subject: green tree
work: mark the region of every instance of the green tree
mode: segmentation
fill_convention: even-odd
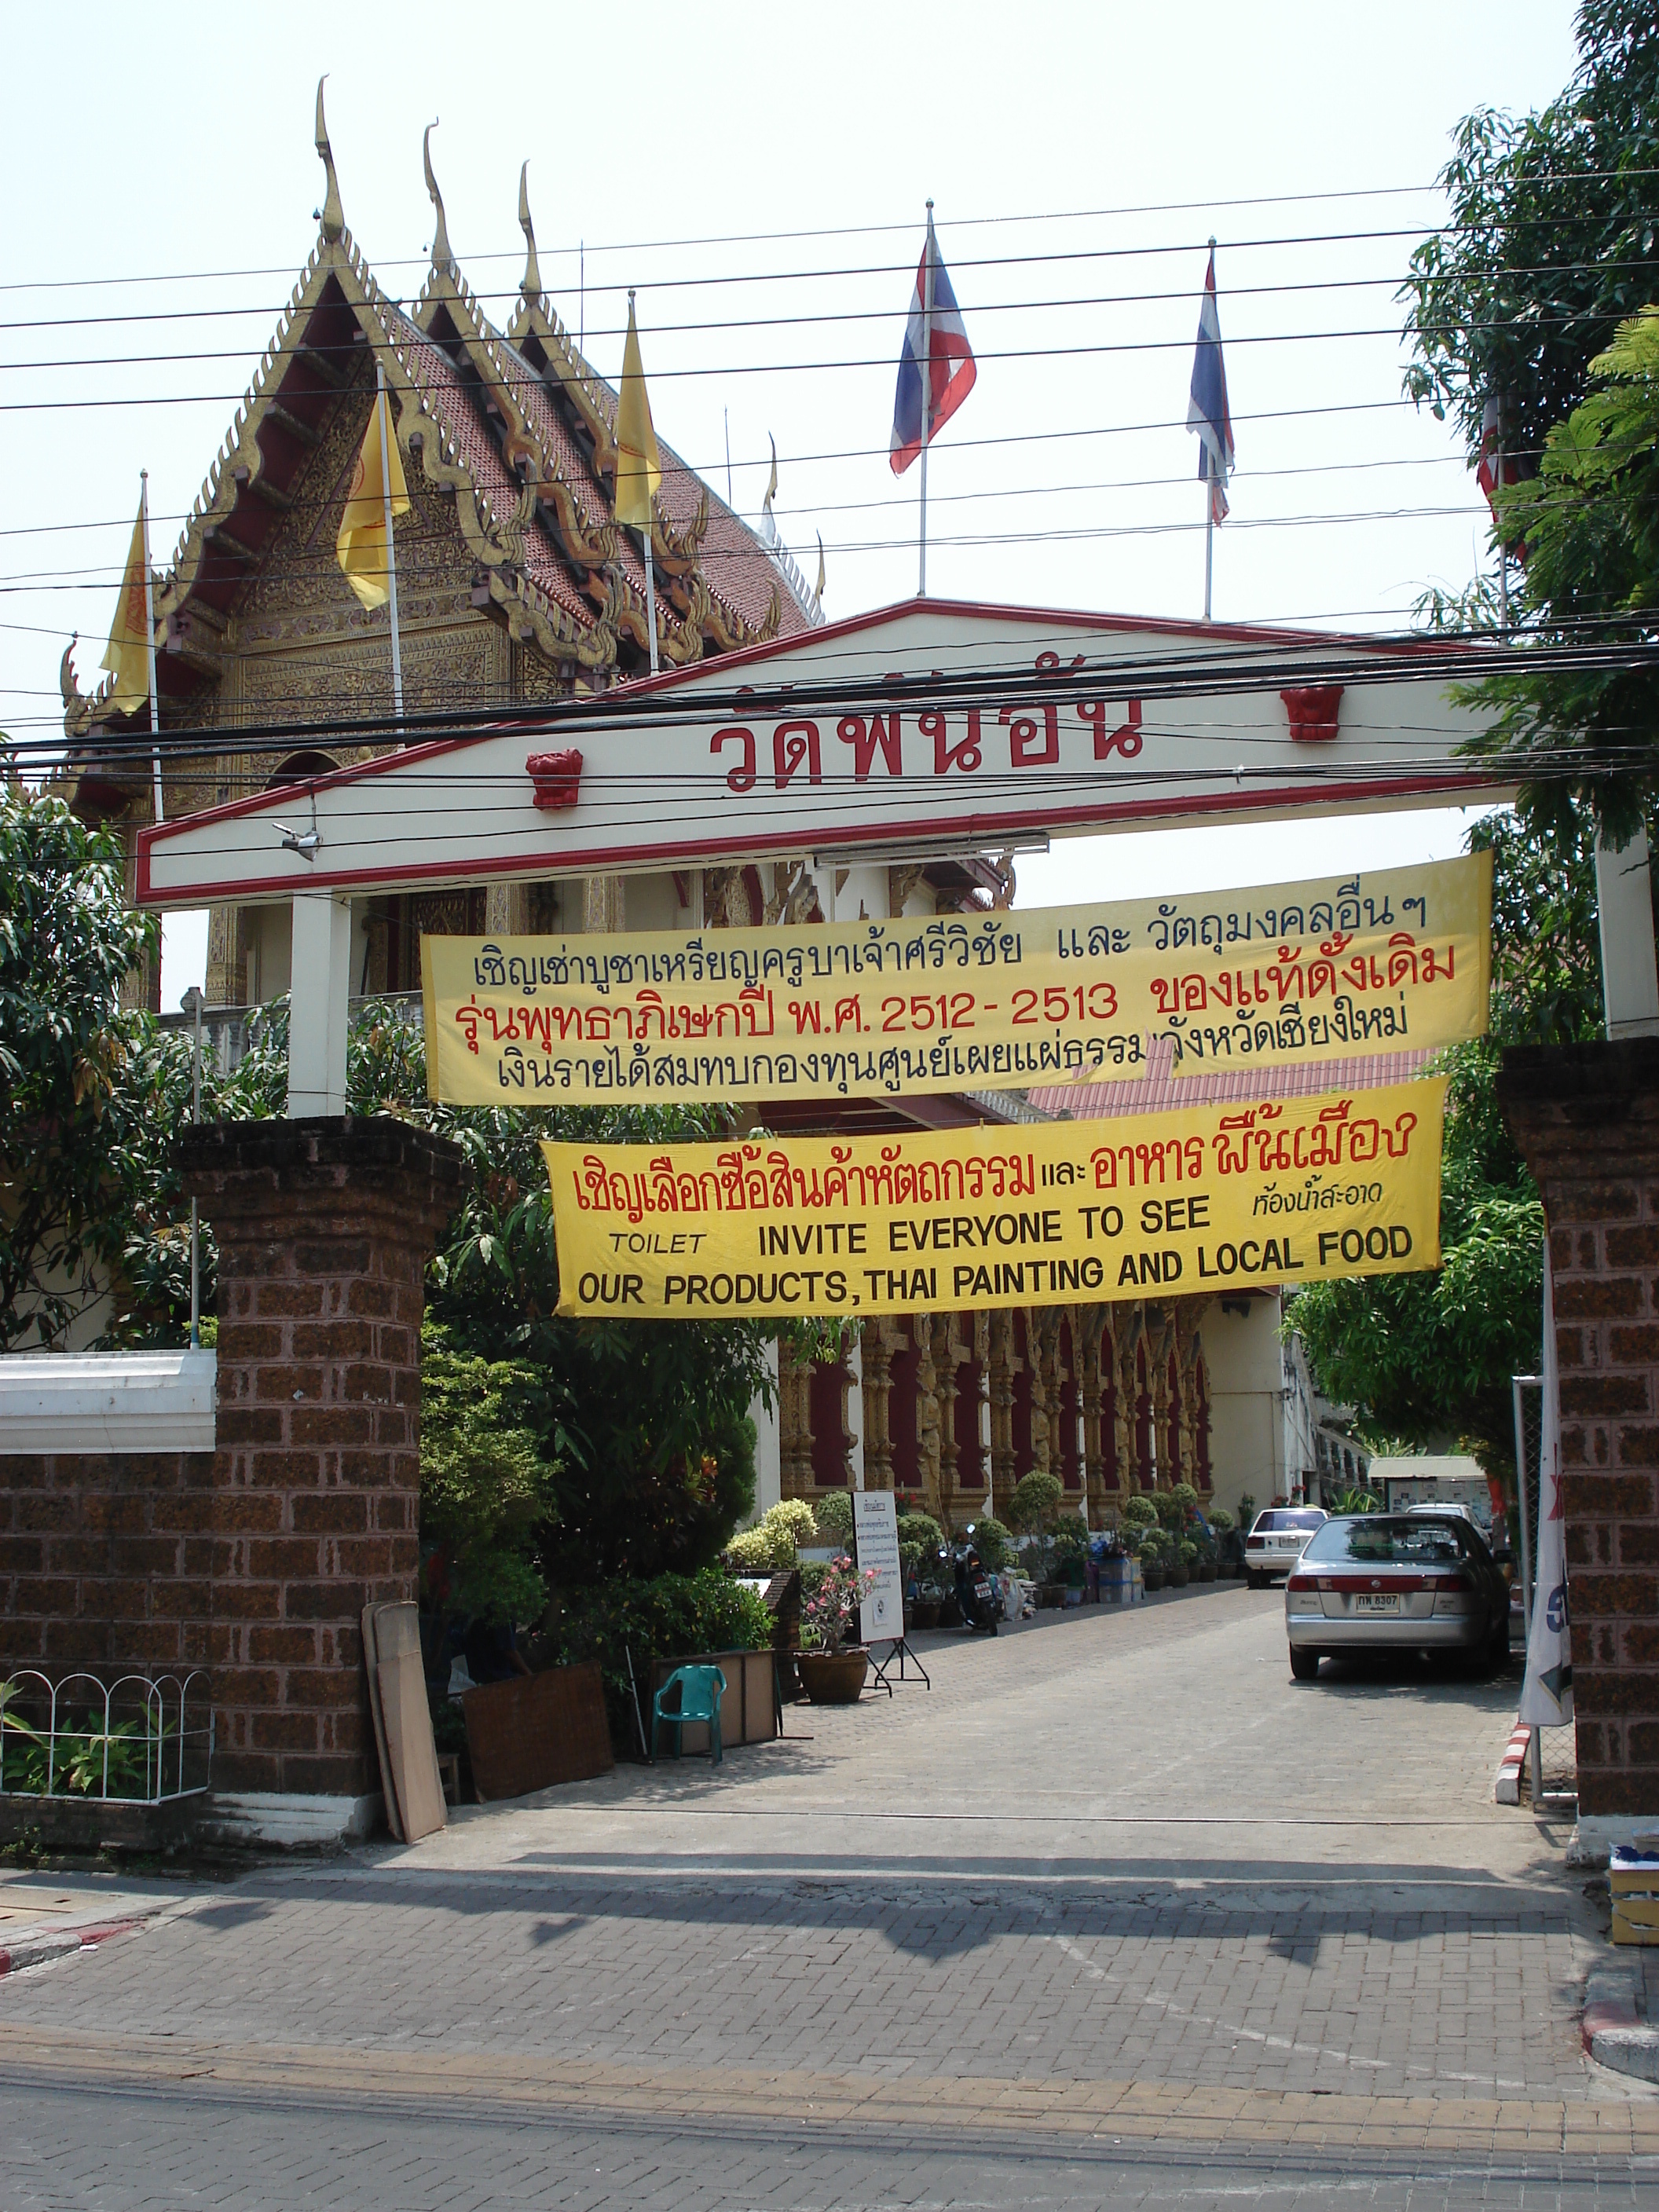
[[[123,981],[156,946],[155,921],[133,915],[125,902],[121,848],[111,835],[82,825],[58,797],[0,785],[0,1350],[58,1345],[102,1296],[119,1261],[125,1217],[146,1181],[133,1141],[143,1115],[130,1110],[129,1076],[142,1025],[119,1005]]]
[[[1435,1272],[1316,1283],[1295,1294],[1285,1322],[1302,1336],[1316,1382],[1328,1398],[1356,1407],[1362,1425],[1419,1446],[1457,1440],[1492,1472],[1513,1475],[1510,1376],[1536,1369],[1541,1320],[1542,1214],[1537,1194],[1497,1107],[1495,1084],[1503,1045],[1525,1042],[1569,1042],[1599,1032],[1601,992],[1591,835],[1572,821],[1560,838],[1542,839],[1514,817],[1497,816],[1476,826],[1470,843],[1492,848],[1494,863],[1493,969],[1490,1035],[1449,1049],[1438,1062],[1449,1079],[1440,1215],[1443,1267]]]
[[[1659,337],[1648,311],[1659,291],[1659,19],[1643,0],[1583,0],[1576,22],[1580,67],[1560,97],[1540,112],[1520,118],[1483,109],[1464,118],[1443,179],[1450,219],[1413,254],[1406,335],[1415,356],[1406,375],[1407,393],[1456,422],[1472,454],[1480,447],[1487,402],[1501,402],[1504,451],[1517,460],[1524,480],[1498,494],[1497,537],[1525,556],[1510,605],[1528,640],[1547,646],[1647,646],[1656,580],[1656,493],[1659,491]],[[1471,696],[1499,710],[1484,746],[1520,757],[1522,811],[1547,835],[1571,837],[1573,810],[1583,805],[1621,842],[1652,802],[1659,694],[1655,672],[1633,654],[1576,667],[1545,663],[1475,686]],[[1456,602],[1433,594],[1431,620],[1488,627],[1497,614],[1491,589],[1479,583]]]
[[[1439,178],[1449,200],[1448,221],[1413,252],[1405,335],[1416,357],[1407,374],[1407,393],[1457,424],[1471,453],[1479,449],[1487,399],[1502,398],[1507,452],[1536,458],[1548,434],[1585,396],[1591,359],[1610,343],[1616,325],[1656,296],[1659,251],[1659,22],[1649,0],[1583,0],[1576,19],[1579,66],[1570,86],[1543,112],[1519,118],[1482,107],[1458,125],[1454,155]]]
[[[1501,711],[1482,746],[1537,768],[1524,798],[1533,820],[1560,835],[1581,802],[1622,842],[1652,805],[1659,765],[1659,669],[1650,658],[1653,617],[1659,603],[1659,307],[1650,306],[1620,326],[1613,342],[1591,364],[1599,387],[1547,434],[1538,476],[1498,495],[1499,526],[1528,549],[1517,601],[1531,636],[1560,647],[1581,640],[1641,650],[1580,666],[1526,668],[1487,679],[1476,695]]]
[[[535,1621],[544,1609],[547,1590],[536,1565],[539,1540],[555,1516],[558,1462],[543,1455],[547,1427],[546,1383],[537,1370],[524,1363],[491,1362],[452,1351],[439,1331],[428,1326],[422,1346],[421,1530],[423,1550],[430,1546],[427,1571],[428,1592],[460,1613],[503,1623]]]

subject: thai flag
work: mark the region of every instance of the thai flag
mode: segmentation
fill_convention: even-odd
[[[1217,524],[1224,520],[1230,510],[1224,488],[1232,471],[1235,457],[1217,301],[1214,244],[1212,240],[1190,389],[1188,428],[1199,434],[1202,446],[1198,477],[1210,483],[1211,520]]]
[[[972,390],[975,379],[975,364],[947,271],[939,256],[931,218],[909,310],[897,379],[889,461],[895,474],[902,474],[921,453],[923,439],[923,356],[927,356],[929,404],[927,436],[930,443]],[[930,263],[933,284],[932,325],[925,337],[927,288]]]
[[[1483,412],[1480,444],[1476,467],[1477,483],[1486,497],[1496,526],[1498,519],[1493,496],[1500,483],[1506,488],[1530,479],[1535,473],[1535,465],[1529,456],[1518,456],[1504,449],[1504,411],[1502,398],[1495,395],[1486,398]],[[1524,563],[1529,551],[1523,539],[1508,544],[1507,554]]]

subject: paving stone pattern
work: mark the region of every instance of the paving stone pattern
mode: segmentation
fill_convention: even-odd
[[[1644,2161],[1628,2157],[1632,2086],[1589,2068],[1577,2038],[1577,1990],[1600,1940],[1595,1909],[1560,1861],[1566,1832],[1490,1803],[1491,1774],[1512,1717],[1515,1685],[1408,1668],[1288,1681],[1279,1600],[1234,1587],[1126,1616],[1103,1609],[981,1644],[938,1639],[926,1655],[936,1683],[843,1711],[791,1708],[788,1742],[611,1778],[467,1814],[426,1844],[258,1874],[136,1936],[0,1987],[0,2200],[9,2205],[178,2203],[180,2175],[205,2203],[677,2204],[1201,2203],[1361,2186],[1376,2205],[1523,2201],[1490,2193],[1498,2172],[1528,2173],[1524,2203],[1624,2202]],[[1112,2082],[1167,2100],[1157,2142],[1111,2141],[1109,2113],[1068,2143],[1079,2109]],[[23,2063],[27,2045],[74,2073],[76,2037],[106,2071],[77,2122]],[[213,2055],[311,2050],[302,2126],[254,2063],[214,2075]],[[1228,2154],[1182,2136],[1184,2111],[1231,2114]],[[120,2142],[163,2176],[154,2197],[120,2193]],[[846,2114],[861,2083],[904,2099],[902,2118]],[[523,2080],[514,2108],[488,2117],[491,2062]],[[106,2080],[111,2051],[125,2051],[149,2087],[118,2093]],[[254,2195],[241,2158],[279,2165],[283,2193]],[[1592,2130],[1564,2161],[1564,2111]],[[1297,2148],[1308,2112],[1330,2116],[1318,2146]],[[412,2090],[458,2100],[441,2126]],[[1411,2125],[1389,2153],[1384,2110]],[[1352,2112],[1353,2158],[1330,2151]]]

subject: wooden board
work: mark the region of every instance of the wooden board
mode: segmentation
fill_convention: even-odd
[[[420,1661],[419,1608],[411,1601],[382,1602],[364,1607],[362,1616],[363,1655],[372,1718],[388,1823],[394,1837],[399,1841],[410,1841],[388,1747],[379,1672],[382,1662],[399,1660],[411,1650]]]
[[[372,1604],[362,1608],[362,1625],[363,1658],[372,1721],[388,1826],[398,1841],[407,1840],[396,1795],[392,1770],[388,1751],[378,1672],[380,1659],[375,1616],[385,1608]]]
[[[377,1670],[388,1753],[403,1820],[403,1840],[411,1843],[447,1826],[447,1810],[439,1773],[422,1665],[418,1648],[413,1653],[404,1650],[392,1659],[380,1659]]]
[[[475,1789],[481,1802],[518,1796],[555,1785],[611,1772],[614,1765],[599,1662],[590,1662],[470,1689],[462,1698]]]

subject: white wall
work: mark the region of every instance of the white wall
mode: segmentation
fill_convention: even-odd
[[[1200,1316],[1200,1329],[1211,1401],[1210,1455],[1215,1504],[1236,1514],[1239,1494],[1248,1491],[1262,1507],[1280,1492],[1284,1480],[1284,1428],[1279,1297],[1274,1294],[1250,1298],[1241,1313],[1239,1302],[1212,1301]]]

